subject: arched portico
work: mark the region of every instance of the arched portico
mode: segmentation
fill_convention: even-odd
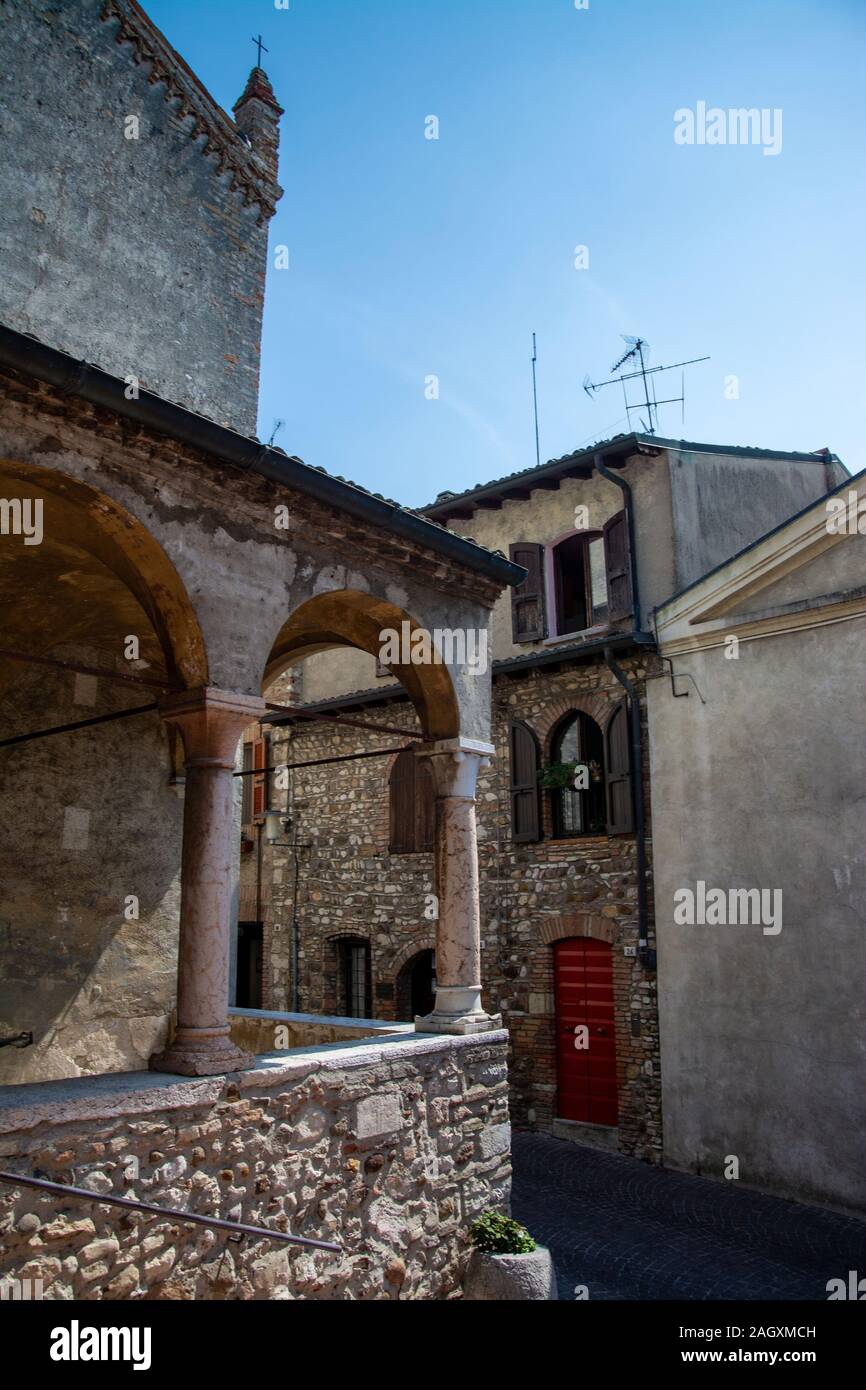
[[[481,1006],[479,881],[475,817],[475,791],[478,772],[494,752],[491,744],[463,736],[464,711],[461,702],[473,682],[452,661],[411,660],[389,661],[390,669],[404,686],[417,712],[424,738],[415,754],[430,761],[435,787],[435,889],[438,913],[436,928],[437,989],[435,1010],[415,1024],[423,1031],[473,1032],[495,1026]],[[265,667],[264,683],[268,684],[293,662],[332,646],[354,646],[378,656],[389,633],[401,634],[401,655],[413,651],[413,635],[436,630],[432,621],[426,629],[417,616],[388,600],[352,588],[321,593],[301,604],[280,629]]]

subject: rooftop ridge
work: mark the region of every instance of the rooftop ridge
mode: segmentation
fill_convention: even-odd
[[[776,450],[754,446],[723,445],[630,432],[604,439],[541,464],[528,467],[457,492],[441,492],[434,501],[419,508],[420,513],[427,515],[436,512],[445,512],[456,504],[466,504],[475,496],[500,489],[529,484],[533,476],[544,477],[559,468],[565,468],[591,462],[593,455],[600,450],[606,450],[616,447],[623,448],[630,440],[636,449],[681,449],[702,453],[725,454],[742,457],[797,460],[824,464],[841,462],[837,455],[829,451],[818,450],[805,452],[790,450]]]

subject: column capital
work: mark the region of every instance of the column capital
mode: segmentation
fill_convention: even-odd
[[[199,687],[168,696],[159,702],[159,712],[165,722],[177,725],[182,734],[187,761],[202,759],[225,765],[234,765],[237,742],[246,727],[261,718],[267,707],[263,698],[211,687]]]
[[[461,797],[474,799],[478,772],[489,765],[495,751],[494,745],[478,740],[463,737],[459,737],[417,746],[416,757],[431,757],[437,797]]]

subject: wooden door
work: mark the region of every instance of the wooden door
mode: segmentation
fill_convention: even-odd
[[[592,938],[573,938],[554,943],[558,1097],[558,1117],[572,1121],[615,1126],[618,1118],[612,950],[608,943]]]

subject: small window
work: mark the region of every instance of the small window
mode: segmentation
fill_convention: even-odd
[[[553,570],[556,631],[558,635],[581,631],[608,622],[608,604],[604,537],[576,532],[557,544],[553,551]]]
[[[577,764],[587,769],[583,780],[588,784],[584,787],[565,786],[551,791],[554,835],[559,838],[606,833],[604,749],[604,742],[600,728],[590,717],[581,712],[575,712],[566,717],[557,730],[552,743],[552,762],[556,764]]]
[[[369,1018],[372,1012],[371,996],[370,947],[368,942],[360,939],[339,942],[341,962],[341,995],[344,1017]]]
[[[394,854],[405,854],[432,850],[434,845],[434,818],[435,798],[432,772],[427,761],[416,757],[414,749],[410,746],[399,754],[391,770],[389,786],[390,804],[390,851]]]

